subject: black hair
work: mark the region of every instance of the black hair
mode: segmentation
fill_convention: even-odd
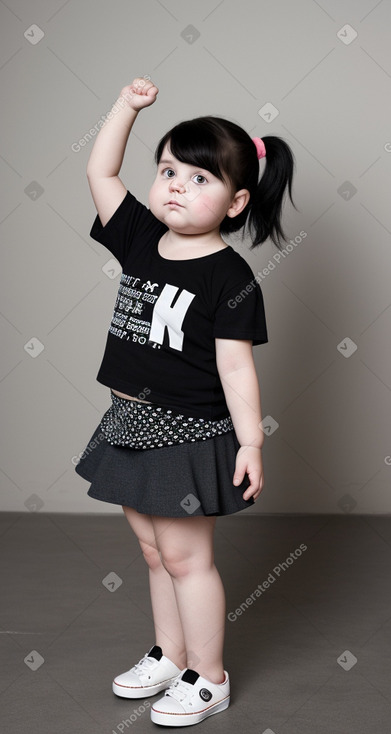
[[[175,158],[182,162],[206,169],[225,183],[233,185],[234,192],[246,188],[250,194],[250,199],[244,210],[235,217],[225,217],[220,226],[220,234],[228,234],[243,229],[243,238],[247,224],[252,242],[251,249],[262,244],[269,236],[278,249],[282,249],[280,239],[287,240],[281,225],[281,215],[285,191],[288,187],[289,198],[296,209],[292,196],[292,182],[294,170],[294,156],[289,146],[282,138],[275,136],[266,136],[262,138],[266,148],[265,169],[259,181],[259,161],[255,145],[248,133],[235,123],[219,117],[205,116],[179,123],[164,135],[158,144],[155,154],[155,162],[159,163],[164,148],[167,143]]]

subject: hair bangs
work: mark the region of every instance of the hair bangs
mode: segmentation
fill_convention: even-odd
[[[158,165],[166,144],[174,157],[181,162],[199,167],[208,171],[225,183],[228,163],[225,159],[224,151],[225,147],[222,138],[221,129],[215,126],[210,118],[196,118],[196,119],[180,123],[173,128],[161,139],[156,150],[155,159]]]

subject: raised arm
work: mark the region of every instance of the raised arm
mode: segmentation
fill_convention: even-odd
[[[103,226],[108,222],[125,197],[127,189],[118,176],[122,163],[128,138],[139,111],[143,108],[153,104],[158,93],[157,87],[150,81],[140,78],[136,78],[131,85],[124,87],[97,136],[87,166],[87,176],[91,192],[98,214]]]

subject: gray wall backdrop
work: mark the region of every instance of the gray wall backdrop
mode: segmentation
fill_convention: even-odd
[[[254,512],[311,513],[390,513],[391,439],[390,265],[391,67],[389,34],[391,11],[390,0],[316,0],[241,1],[131,0],[9,0],[0,3],[1,23],[0,70],[3,125],[0,166],[3,185],[0,218],[2,268],[0,409],[2,417],[1,480],[2,509],[19,511],[122,512],[119,508],[87,498],[88,483],[74,473],[74,464],[110,402],[109,390],[96,381],[119,281],[106,266],[112,255],[88,236],[95,212],[84,171],[97,128],[124,85],[148,73],[160,88],[158,102],[138,117],[121,173],[125,185],[145,203],[154,176],[153,149],[164,131],[180,120],[204,114],[219,114],[240,123],[252,135],[280,134],[292,147],[298,164],[293,192],[299,212],[287,205],[284,222],[291,241],[282,257],[269,241],[251,254],[248,242],[231,241],[262,279],[270,342],[254,349],[261,390],[266,435],[263,453],[267,483]]]

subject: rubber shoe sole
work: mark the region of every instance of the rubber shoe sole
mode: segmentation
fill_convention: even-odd
[[[167,726],[185,726],[199,723],[209,716],[216,714],[228,708],[230,704],[230,696],[228,696],[221,701],[194,714],[190,713],[177,714],[163,713],[154,710],[153,705],[151,709],[151,719],[154,723]]]
[[[172,677],[174,678],[170,678],[157,684],[150,686],[131,687],[117,684],[113,680],[112,689],[114,694],[122,698],[140,698],[152,696],[170,687],[170,686],[175,680],[177,676]]]

